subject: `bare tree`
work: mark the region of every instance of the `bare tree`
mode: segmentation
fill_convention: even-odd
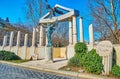
[[[69,42],[68,39],[68,31],[67,22],[59,22],[58,26],[56,30],[52,35],[52,40],[54,48],[55,47],[62,47],[67,46]]]
[[[30,20],[32,24],[33,23],[34,26],[37,26],[39,22],[39,20],[45,12],[45,7],[46,7],[43,1],[44,0],[26,0],[25,6],[23,10],[24,10],[25,16],[27,20],[28,18],[29,22]]]
[[[120,15],[120,8],[119,10],[120,6],[120,0],[89,0],[89,5],[92,15],[94,25],[96,33],[96,34],[100,33],[98,34],[101,35],[96,38],[100,37],[101,40],[103,40],[107,39],[113,42],[114,43],[119,43],[119,38],[116,32],[119,30],[120,26],[120,17],[119,19]]]

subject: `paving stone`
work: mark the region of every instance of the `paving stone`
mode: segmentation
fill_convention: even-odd
[[[12,66],[7,64],[0,64],[0,79],[81,79],[76,77],[66,76],[57,74],[53,73],[55,74],[49,72],[45,72],[33,70],[19,67]]]

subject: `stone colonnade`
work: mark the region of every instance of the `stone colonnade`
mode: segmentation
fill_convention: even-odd
[[[9,46],[8,44],[9,48],[8,50],[10,50],[10,49],[13,45],[14,32],[13,31],[10,33]],[[36,38],[35,40],[36,32],[35,28],[33,28],[32,41],[32,46],[35,46],[35,42]],[[22,32],[18,31],[17,36],[16,46],[20,46],[20,43],[21,33]],[[3,40],[3,44],[2,47],[3,47],[7,46],[7,42],[8,38],[7,37],[9,36],[5,35]],[[28,34],[25,34],[24,42],[24,46],[27,46],[28,42]]]
[[[77,32],[76,19],[76,18],[74,15],[73,18],[68,20],[69,24],[69,45],[73,45],[78,42],[77,39],[77,34],[78,36]],[[90,24],[89,29],[89,45],[92,46],[93,46],[94,42],[94,39],[93,28],[92,24]],[[43,39],[44,41],[43,37],[45,36],[43,36],[45,32],[45,28],[44,30],[43,26],[40,26],[40,28],[39,35],[40,33],[39,40],[39,46],[43,46]],[[84,42],[84,34],[82,22],[82,18],[80,18],[79,20],[80,24],[79,22],[80,28],[80,42]],[[34,47],[35,46],[36,30],[37,29],[33,28],[32,41],[32,46]],[[10,35],[9,46],[9,51],[10,49],[13,44],[14,32],[12,31]],[[18,30],[17,38],[17,42],[16,46],[20,46],[20,36],[21,32],[19,31]],[[24,46],[27,46],[28,40],[28,35],[26,34],[25,33]],[[5,35],[4,38],[3,43],[3,47],[7,45],[7,35]],[[46,45],[47,43],[47,38],[46,40]]]
[[[68,19],[69,25],[69,45],[73,45],[78,42],[77,39],[78,36],[77,29],[76,16],[72,16],[72,18],[70,19]],[[89,26],[89,45],[92,46],[93,46],[94,42],[94,38],[93,27],[91,23]],[[80,42],[84,42],[84,31],[82,21],[83,18],[81,17],[79,20],[80,36]],[[44,31],[45,33],[43,26],[40,26],[40,34],[39,45],[42,46],[43,46],[43,39],[44,41],[43,37]],[[46,39],[46,46],[47,44],[47,37]]]

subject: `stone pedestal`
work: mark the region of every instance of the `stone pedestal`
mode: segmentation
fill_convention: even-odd
[[[107,75],[109,75],[110,70],[111,72],[112,66],[112,60],[113,50],[113,46],[111,42],[109,41],[103,41],[99,43],[96,48],[96,52],[102,57],[102,63],[104,68],[104,72],[103,70],[102,74]]]
[[[52,63],[53,61],[52,48],[53,47],[47,47],[46,45],[45,50],[45,62],[47,62],[50,63],[48,62]]]
[[[74,47],[74,45],[71,45],[67,46],[67,59],[69,59],[73,57],[75,53],[74,50],[75,52]]]

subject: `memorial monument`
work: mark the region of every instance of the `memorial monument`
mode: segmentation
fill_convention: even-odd
[[[43,41],[44,39],[45,41],[45,38],[42,38],[45,36],[43,36],[46,32],[46,39],[45,52],[45,60],[49,62],[49,61],[51,62],[53,58],[52,52],[53,44],[52,46],[51,36],[52,34],[55,30],[58,25],[58,22],[69,22],[69,44],[67,48],[68,50],[73,50],[74,48],[75,43],[77,43],[77,34],[78,36],[77,31],[76,19],[79,15],[79,11],[77,10],[71,9],[57,4],[52,8],[47,1],[47,0],[46,1],[46,7],[48,11],[48,13],[47,13],[42,17],[41,17],[39,21],[40,31],[40,37],[39,44],[40,46],[44,46]],[[75,53],[71,54],[72,51],[71,52],[67,54],[68,58],[72,57],[74,54]]]

